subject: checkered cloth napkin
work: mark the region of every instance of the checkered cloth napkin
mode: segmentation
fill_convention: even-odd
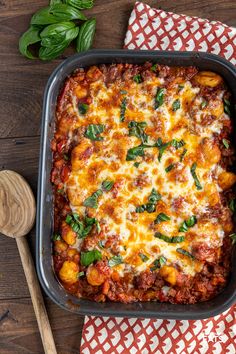
[[[183,320],[179,321],[173,320],[121,318],[86,316],[83,330],[81,346],[81,354],[114,354],[118,353],[125,354],[203,354],[207,353],[218,354],[236,354],[236,305],[220,315],[209,319],[191,321]],[[218,21],[213,21],[166,12],[158,9],[153,9],[141,2],[136,2],[134,9],[131,14],[124,47],[130,49],[171,50],[205,51],[220,55],[236,65],[236,29],[229,27]]]

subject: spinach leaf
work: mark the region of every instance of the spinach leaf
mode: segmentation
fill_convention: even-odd
[[[98,261],[102,259],[102,255],[101,252],[96,249],[94,249],[94,250],[86,252],[81,252],[81,256],[80,261],[81,265],[85,266],[89,266],[91,264],[96,261]]]
[[[144,132],[144,128],[148,125],[147,124],[146,122],[140,122],[130,121],[128,125],[129,131],[129,136],[135,136],[141,139],[142,141],[142,143],[146,143],[148,140],[148,135]]]
[[[85,133],[85,137],[91,140],[95,141],[99,141],[103,140],[103,137],[99,136],[103,131],[104,133],[105,125],[99,124],[90,124],[87,128]]]
[[[196,169],[197,165],[196,163],[193,163],[190,169],[190,171],[195,182],[195,185],[198,190],[201,190],[202,188],[202,187],[196,173]]]

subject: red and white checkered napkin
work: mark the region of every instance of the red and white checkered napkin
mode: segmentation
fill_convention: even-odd
[[[126,35],[124,48],[131,49],[163,50],[188,51],[201,51],[216,54],[224,57],[236,66],[236,28],[230,27],[218,21],[211,21],[199,18],[176,14],[158,9],[154,9],[147,5],[141,2],[136,2],[130,17],[128,28]]]
[[[86,316],[83,330],[81,346],[81,354],[178,354],[222,354],[236,354],[236,305],[222,314],[210,319],[193,321],[183,320],[179,321],[173,320],[148,319],[100,317]],[[215,21],[211,22],[203,19],[170,13],[157,9],[152,9],[147,5],[137,1],[131,15],[125,41],[125,48],[131,49],[182,50],[206,51],[223,56],[236,65],[236,29]]]

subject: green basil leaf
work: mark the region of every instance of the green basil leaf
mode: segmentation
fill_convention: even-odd
[[[78,108],[79,112],[81,115],[85,115],[87,112],[89,108],[89,106],[87,104],[83,103],[79,102],[81,103],[78,103]]]
[[[120,93],[121,94],[123,95],[129,93],[125,90],[121,90]]]
[[[170,172],[175,166],[173,163],[169,165],[165,168],[166,173]]]
[[[68,214],[66,217],[65,222],[68,224],[72,223],[70,222],[73,221],[73,217],[72,216]]]
[[[127,153],[126,160],[129,161],[137,159],[135,158],[139,156],[144,156],[144,146],[142,145],[140,145],[129,149]]]
[[[161,196],[159,192],[158,192],[153,188],[149,197],[148,198],[148,203],[146,204],[141,205],[136,207],[136,211],[137,213],[141,213],[145,211],[149,212],[147,213],[151,213],[155,212],[156,208],[157,201],[158,202],[161,198]]]
[[[122,256],[118,255],[119,256],[114,256],[108,260],[108,264],[110,267],[114,267],[115,266],[123,263],[123,259]]]
[[[180,101],[181,100],[177,99],[173,102],[172,106],[172,110],[174,111],[178,111],[176,110],[180,109],[181,106]]]
[[[178,141],[179,140],[174,139],[171,141],[171,145],[174,147],[175,147],[176,150],[184,146],[185,144],[184,140],[182,140],[182,139]]]
[[[157,70],[158,64],[154,64],[153,66],[152,64],[151,71],[156,72]]]
[[[62,239],[61,238],[60,234],[56,233],[54,233],[52,239],[53,237],[53,241],[57,241]]]
[[[135,136],[141,139],[142,141],[142,143],[146,143],[148,140],[148,135],[144,132],[144,128],[148,125],[147,124],[146,122],[140,122],[130,121],[128,125],[129,131],[129,136]]]
[[[139,205],[141,206],[137,206],[135,211],[138,213],[144,213],[142,212],[146,211],[146,205]]]
[[[185,221],[184,221],[181,225],[179,229],[179,232],[187,232],[188,231],[188,227]]]
[[[178,87],[178,92],[179,92],[184,88],[184,84],[179,84]]]
[[[88,20],[80,26],[80,31],[76,41],[76,51],[79,52],[85,51],[89,50],[92,46],[93,41],[95,33],[96,27],[96,19],[94,18]]]
[[[195,185],[198,190],[201,190],[202,188],[202,187],[195,171],[196,171],[197,164],[195,163],[193,163],[190,169],[190,171],[195,182]]]
[[[54,24],[59,22],[58,18],[51,14],[50,11],[50,6],[38,10],[32,17],[31,20],[31,25],[45,25]]]
[[[138,168],[140,164],[139,162],[135,162],[134,165],[134,167]]]
[[[36,57],[32,54],[28,48],[31,45],[40,42],[41,39],[39,34],[41,29],[41,27],[37,26],[30,26],[30,28],[20,37],[19,44],[19,50],[22,55],[30,59],[35,59]]]
[[[160,162],[163,155],[163,154],[167,148],[171,145],[171,141],[166,143],[163,143],[161,138],[158,138],[156,145],[158,148],[159,149],[158,160]]]
[[[153,266],[151,267],[150,268],[151,271],[155,271],[155,270],[160,268],[165,264],[167,260],[164,256],[161,256],[153,262]]]
[[[75,24],[72,22],[60,22],[62,23],[52,24],[51,24],[47,26],[41,31],[40,35],[41,39],[43,39],[47,37],[52,37],[57,36],[59,35],[61,39],[62,37],[62,35],[66,32],[74,28],[75,28]]]
[[[94,0],[64,0],[66,4],[68,4],[78,9],[87,9],[92,8],[94,4]]]
[[[104,249],[104,245],[105,247],[104,242],[105,241],[100,240],[99,239],[98,244],[99,248]]]
[[[104,139],[104,138],[98,135],[104,132],[105,126],[106,125],[98,124],[90,124],[87,128],[85,133],[85,137],[94,141],[100,141]]]
[[[187,153],[187,149],[185,147],[184,149],[180,156],[180,162],[182,162],[186,153]]]
[[[229,100],[224,98],[223,101],[224,99],[224,112],[230,116],[231,116],[231,104]]]
[[[207,101],[203,99],[200,105],[200,108],[203,109],[206,107],[207,107],[208,103]]]
[[[121,102],[120,111],[120,121],[123,122],[124,122],[125,118],[125,114],[127,105],[127,99],[128,98],[124,97]]]
[[[134,81],[139,84],[140,83],[143,81],[141,75],[139,74],[135,75],[134,74],[133,81]]]
[[[101,189],[98,190],[91,195],[91,196],[86,199],[85,200],[83,203],[84,206],[94,208],[96,209],[98,206],[98,197],[102,195],[103,193]]]
[[[164,102],[164,88],[158,88],[157,91],[155,98],[154,108],[155,110],[161,106]]]
[[[148,257],[144,254],[143,253],[139,253],[139,256],[143,262],[147,262],[149,259],[149,257]]]
[[[59,4],[55,4],[50,6],[50,8],[49,13],[56,17],[58,20],[58,22],[61,21],[82,20],[84,21],[87,20],[87,19],[83,13],[79,10],[74,7],[67,4],[63,4],[61,3]]]
[[[167,215],[164,213],[159,213],[155,220],[154,221],[155,224],[158,224],[164,221],[168,221],[172,219]]]
[[[236,233],[234,233],[228,236],[232,239],[232,243],[233,245],[236,244]]]
[[[159,232],[156,232],[154,236],[157,238],[158,238],[166,242],[171,243],[179,243],[184,241],[185,239],[185,237],[183,236],[175,236],[169,237]]]
[[[102,255],[101,252],[95,249],[94,250],[86,252],[81,252],[81,256],[80,261],[81,265],[85,266],[89,266],[91,264],[96,261],[98,261],[102,259]]]
[[[148,213],[152,213],[156,211],[156,204],[148,203],[147,203],[145,207],[145,209]]]
[[[61,4],[62,2],[62,0],[50,0],[50,5]]]
[[[225,139],[222,139],[223,144],[227,150],[229,147],[229,141]]]
[[[86,272],[82,271],[78,273],[78,278],[79,278],[85,275],[85,273]]]
[[[229,204],[229,207],[233,213],[234,212],[236,211],[236,199],[232,199]]]
[[[177,248],[176,251],[181,254],[186,256],[192,259],[195,259],[195,257],[190,253],[186,250],[181,248]]]
[[[105,191],[110,191],[112,188],[114,184],[114,183],[113,181],[105,180],[106,181],[102,182],[102,189]]]
[[[161,198],[161,194],[158,192],[153,188],[149,197],[148,196],[148,201],[151,203],[156,204]]]
[[[197,219],[195,215],[193,215],[190,217],[182,223],[179,229],[179,232],[187,232],[188,230],[188,228],[192,227],[197,223]]]

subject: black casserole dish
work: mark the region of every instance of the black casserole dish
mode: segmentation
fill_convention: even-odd
[[[235,276],[234,269],[232,269],[230,280],[224,291],[211,300],[205,302],[192,305],[183,305],[151,302],[147,303],[122,304],[110,303],[101,304],[75,298],[67,294],[57,281],[54,275],[51,262],[51,246],[50,235],[52,234],[53,218],[53,213],[52,190],[50,183],[51,160],[50,145],[54,130],[54,126],[53,122],[54,118],[57,96],[65,78],[77,68],[99,64],[120,63],[129,63],[140,64],[146,61],[150,61],[171,66],[188,66],[193,65],[202,70],[209,70],[217,72],[222,76],[227,83],[235,99],[235,94],[233,82],[235,79],[235,69],[229,64],[220,58],[206,54],[192,53],[148,52],[110,51],[93,51],[86,54],[76,56],[68,60],[59,67],[54,73],[49,81],[45,96],[43,122],[42,137],[42,145],[39,181],[38,215],[37,232],[37,265],[40,278],[47,293],[60,305],[81,314],[87,313],[92,314],[141,317],[155,317],[166,318],[189,319],[209,317],[217,314],[223,311],[233,303],[235,294],[234,278]]]

